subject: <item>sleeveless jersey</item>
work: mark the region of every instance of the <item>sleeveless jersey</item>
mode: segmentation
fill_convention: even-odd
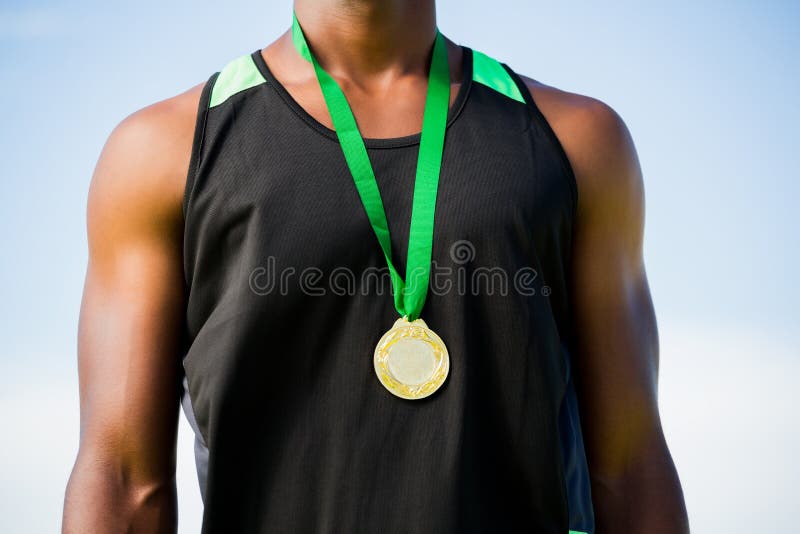
[[[308,114],[273,75],[259,51],[243,56],[210,77],[202,92],[184,200],[184,267],[188,293],[183,409],[195,432],[195,454],[204,508],[203,533],[347,534],[592,533],[594,528],[588,472],[570,366],[569,280],[571,243],[577,198],[576,181],[562,147],[519,76],[505,64],[462,45],[464,77],[449,111],[435,217],[431,287],[421,316],[446,342],[452,363],[444,386],[424,400],[395,398],[376,378],[372,361],[375,344],[397,319],[385,260],[358,195],[335,132]],[[420,133],[401,137],[364,139],[389,221],[394,265],[405,266],[416,162]]]

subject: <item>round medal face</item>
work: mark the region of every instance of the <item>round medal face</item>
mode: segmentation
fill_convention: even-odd
[[[443,384],[449,372],[449,355],[446,347],[440,337],[434,332],[420,319],[410,322],[403,318],[397,320],[391,329],[382,336],[375,350],[374,357],[375,372],[381,382],[390,392],[399,397],[407,399],[419,399],[429,396]]]

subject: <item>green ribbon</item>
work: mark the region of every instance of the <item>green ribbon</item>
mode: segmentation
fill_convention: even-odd
[[[450,80],[446,44],[442,35],[437,28],[431,61],[415,179],[405,281],[398,273],[392,262],[390,234],[383,203],[368,154],[351,109],[339,85],[319,64],[311,52],[294,12],[292,32],[294,46],[301,56],[312,63],[348,166],[371,225],[382,249],[391,275],[396,311],[410,321],[417,319],[425,303],[430,277],[435,207],[449,104]]]

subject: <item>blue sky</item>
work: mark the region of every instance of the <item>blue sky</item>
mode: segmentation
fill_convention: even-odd
[[[622,114],[634,137],[644,172],[647,203],[645,254],[662,340],[661,404],[667,433],[683,479],[695,528],[703,532],[749,532],[794,528],[792,495],[800,479],[797,463],[788,456],[800,445],[792,379],[798,372],[798,285],[795,278],[800,250],[795,204],[800,190],[800,150],[795,129],[800,122],[800,4],[795,2],[678,1],[666,6],[647,6],[640,2],[519,1],[473,2],[439,1],[439,26],[450,38],[496,57],[518,71],[549,84],[602,99]],[[267,44],[290,24],[291,2],[157,2],[150,0],[123,4],[5,0],[0,7],[0,98],[0,241],[0,296],[4,302],[0,334],[0,413],[17,437],[0,444],[0,531],[17,531],[26,524],[35,532],[56,530],[61,492],[77,442],[77,387],[75,367],[75,331],[86,258],[84,219],[86,189],[102,144],[115,124],[136,109],[179,92],[203,80],[233,58]],[[191,446],[181,428],[182,532],[196,531],[199,502],[191,468]]]

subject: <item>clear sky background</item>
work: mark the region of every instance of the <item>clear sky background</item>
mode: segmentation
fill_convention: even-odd
[[[675,1],[671,3],[503,0],[493,2],[439,1],[439,26],[448,37],[500,59],[519,72],[564,89],[597,97],[614,107],[627,122],[637,145],[645,177],[647,208],[645,256],[659,323],[662,355],[660,401],[665,430],[682,479],[694,533],[790,532],[797,528],[800,435],[797,386],[800,351],[797,272],[800,253],[796,200],[800,189],[800,148],[797,135],[800,116],[800,3],[787,1]],[[88,183],[101,146],[115,124],[138,108],[178,93],[203,80],[231,59],[267,44],[290,25],[291,1],[163,2],[148,0],[127,3],[1,0],[0,5],[0,297],[2,301],[0,335],[0,532],[57,532],[64,488],[78,444],[78,400],[75,339],[86,256],[85,205]],[[183,421],[178,449],[181,533],[198,532],[202,510],[193,465],[191,438]]]

